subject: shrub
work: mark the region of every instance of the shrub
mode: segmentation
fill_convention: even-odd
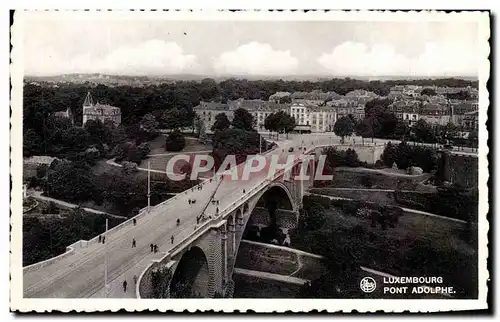
[[[373,186],[373,182],[371,177],[368,175],[363,175],[362,177],[361,175],[360,181],[363,186],[367,188],[371,188]]]
[[[186,145],[186,141],[184,137],[181,132],[177,131],[173,131],[175,132],[170,133],[167,138],[165,144],[165,149],[166,151],[170,151],[177,152],[183,150]]]
[[[42,211],[42,214],[57,214],[59,213],[59,209],[55,203],[51,201]]]

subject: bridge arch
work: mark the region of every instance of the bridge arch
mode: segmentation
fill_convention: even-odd
[[[243,212],[243,220],[241,229],[241,233],[236,239],[235,251],[234,255],[237,256],[237,253],[241,239],[247,239],[265,242],[270,242],[275,239],[279,242],[283,242],[286,237],[288,229],[296,226],[298,208],[287,185],[281,182],[273,182],[266,189],[255,196],[253,199],[244,205],[249,204],[249,210]]]
[[[176,267],[170,283],[170,298],[185,298],[208,297],[209,273],[208,261],[205,252],[200,248],[195,245],[183,254]]]

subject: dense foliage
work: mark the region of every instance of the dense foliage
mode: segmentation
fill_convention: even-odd
[[[344,166],[351,167],[357,167],[362,165],[355,150],[351,149],[344,150],[338,150],[333,147],[328,147],[323,150],[323,155],[326,155],[326,163],[328,167],[332,168]]]
[[[182,133],[179,131],[173,131],[167,136],[165,144],[165,149],[166,151],[177,152],[183,150],[186,145],[186,140]]]
[[[336,121],[334,125],[334,132],[336,135],[341,137],[342,143],[344,143],[344,138],[347,136],[351,136],[354,131],[354,123],[351,118],[347,116],[343,116]]]
[[[415,166],[420,167],[425,172],[430,172],[437,169],[437,157],[436,150],[430,147],[417,145],[411,145],[404,142],[397,145],[388,142],[382,154],[381,159],[387,167],[392,167],[394,161],[399,169],[407,169],[408,167]]]
[[[428,235],[408,235],[403,224],[398,224],[397,218],[401,215],[401,208],[392,206],[380,206],[365,202],[349,200],[336,200],[315,196],[306,196],[303,201],[305,209],[325,208],[325,220],[320,228],[299,229],[292,234],[292,247],[323,255],[326,259],[327,271],[322,277],[303,286],[298,297],[315,298],[357,298],[369,295],[359,291],[359,281],[367,272],[360,272],[359,267],[363,265],[399,276],[419,276],[443,276],[457,292],[454,296],[472,298],[477,295],[477,273],[476,246],[453,245],[448,243],[436,244],[428,240]],[[389,220],[393,214],[395,221],[386,221],[387,225],[378,225],[377,215],[382,214]],[[471,235],[477,232],[477,226],[468,230]],[[390,234],[380,233],[383,229],[390,229]],[[372,225],[375,218],[376,224]]]
[[[62,218],[50,218],[44,219],[33,217],[23,217],[23,266],[29,265],[61,254],[66,251],[66,247],[79,240],[87,240],[105,232],[105,226],[106,216],[98,214],[87,214],[81,209],[77,208]],[[119,224],[121,220],[113,218],[109,218],[108,227],[111,228]]]
[[[283,111],[278,111],[280,112],[272,113],[266,117],[264,124],[265,128],[266,129],[271,132],[276,132],[277,134],[281,133],[285,133],[287,134],[294,130],[296,124],[294,118],[287,113]]]

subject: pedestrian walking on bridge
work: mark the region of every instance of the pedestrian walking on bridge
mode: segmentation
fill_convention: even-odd
[[[136,275],[133,276],[134,285],[137,285],[137,279],[138,279]]]
[[[150,245],[151,252],[155,251],[154,250],[154,246],[155,245],[151,244]]]
[[[102,240],[102,236],[100,234],[98,237],[98,241],[100,244]]]
[[[134,217],[133,221],[133,225],[136,226],[136,219]]]
[[[126,294],[127,291],[127,282],[128,281],[124,280],[123,285],[123,289]]]
[[[178,217],[177,222],[177,226],[181,225],[180,224],[180,219]]]
[[[102,239],[102,243],[105,244],[105,236],[103,236]]]
[[[172,234],[171,239],[171,244],[175,243],[174,242],[174,237]]]
[[[136,241],[134,238],[132,241],[132,248],[136,247]]]

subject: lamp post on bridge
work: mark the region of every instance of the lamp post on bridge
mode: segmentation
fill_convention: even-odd
[[[108,267],[108,259],[107,248],[107,244],[105,243],[105,262],[104,281],[104,297],[107,298],[108,292],[107,273]],[[106,226],[104,236],[106,237],[108,229],[108,218],[106,218]]]
[[[147,208],[148,214],[150,211],[150,204],[151,206],[150,200],[151,192],[150,185],[151,181],[150,174],[150,161],[148,161],[148,184],[147,201],[148,203]]]

